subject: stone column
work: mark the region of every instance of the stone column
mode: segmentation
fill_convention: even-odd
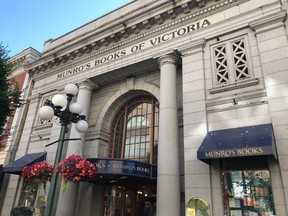
[[[75,215],[76,209],[77,200],[79,184],[73,183],[68,183],[67,187],[67,191],[64,193],[60,192],[56,215],[67,216],[71,216]],[[87,82],[83,82],[79,84],[79,91],[77,97],[77,103],[79,103],[83,106],[83,110],[81,114],[86,116],[86,120],[88,120],[91,101],[92,90],[93,90],[91,83]],[[82,156],[83,154],[85,139],[85,133],[80,133],[75,129],[75,124],[71,124],[70,139],[80,138],[82,140],[73,141],[69,141],[67,149],[66,158],[73,154],[76,154]]]
[[[158,61],[160,66],[160,96],[159,119],[159,134],[158,155],[157,174],[158,172],[157,181],[157,216],[173,216],[180,215],[180,175],[179,156],[178,133],[178,119],[176,81],[176,77],[177,73],[176,68],[176,64],[177,58],[173,55],[167,55],[160,57]]]

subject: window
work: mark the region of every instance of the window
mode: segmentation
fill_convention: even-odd
[[[230,171],[222,172],[223,203],[224,205],[224,215],[228,216],[239,215],[250,215],[254,216],[261,215],[276,215],[272,193],[270,174],[269,170],[262,169],[264,170],[242,170]]]
[[[226,41],[215,45],[211,47],[212,61],[213,70],[215,74],[214,82],[216,87],[234,83],[243,80],[251,78],[251,72],[247,49],[248,45],[246,37],[240,37],[233,40]]]
[[[134,128],[138,128],[142,126],[144,126],[144,128],[147,124],[148,123],[146,118],[144,117],[146,116],[134,116],[128,121],[127,126],[127,128],[130,129]]]
[[[210,207],[207,202],[203,199],[199,198],[194,198],[190,199],[186,206],[186,216],[208,216],[210,215],[209,210],[210,212]]]
[[[157,163],[157,156],[158,134],[158,107],[156,99],[153,97],[145,97],[137,98],[127,103],[119,112],[115,117],[111,134],[110,149],[110,157],[115,158],[137,160],[150,163]]]
[[[46,189],[44,184],[41,183],[29,184],[26,179],[24,179],[23,186],[21,192],[18,206],[24,206],[32,210],[35,214],[36,215],[44,215],[45,207],[47,203]]]

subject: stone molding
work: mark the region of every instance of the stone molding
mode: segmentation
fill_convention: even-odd
[[[160,65],[160,69],[164,64],[171,64],[176,65],[176,63],[178,60],[177,56],[176,56],[172,54],[170,55],[165,55],[161,56],[158,60],[158,64]]]
[[[183,57],[189,56],[200,52],[203,52],[203,48],[204,48],[206,44],[206,40],[204,38],[202,39],[188,43],[176,49],[181,53],[182,58]]]
[[[256,85],[258,85],[260,79],[256,78],[254,79],[241,80],[232,84],[230,84],[223,86],[216,87],[209,90],[209,93],[212,94],[220,93],[229,91],[242,88],[248,87]]]
[[[193,5],[193,1],[187,2],[174,8],[171,10],[161,14],[159,14],[132,26],[120,31],[112,34],[109,36],[85,45],[78,49],[61,56],[59,56],[55,53],[46,57],[44,57],[27,68],[31,74],[40,73],[57,66],[58,71],[60,63],[62,68],[67,67],[67,62],[69,62],[77,57],[77,60],[72,63],[80,62],[86,59],[89,59],[128,45],[147,37],[152,36],[158,33],[183,25],[183,23],[196,21],[206,16],[212,15],[227,8],[240,4],[249,0],[226,0],[218,1],[206,7],[202,7],[205,1],[199,0],[201,1],[197,1],[197,6],[201,6],[199,9],[192,13],[191,12]],[[128,39],[128,36],[134,34],[136,35]],[[167,19],[171,20],[162,25]],[[180,14],[184,14],[184,16],[179,17]],[[145,32],[141,33],[140,32],[145,29]],[[41,63],[41,61],[45,61],[45,63]],[[79,44],[79,41],[75,42]]]
[[[284,27],[284,23],[287,18],[287,12],[285,11],[280,11],[279,13],[275,13],[265,17],[257,20],[253,22],[249,23],[250,28],[254,31],[255,31],[255,34],[259,34],[265,32],[275,29],[275,28]]]

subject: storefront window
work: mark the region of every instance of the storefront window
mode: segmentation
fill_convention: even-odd
[[[19,206],[24,206],[33,211],[34,212],[34,216],[39,216],[44,215],[45,208],[47,203],[47,200],[46,189],[43,184],[40,184],[36,187],[35,188],[30,185],[24,180],[25,181],[23,185],[24,185],[23,189],[22,189],[19,202]]]
[[[224,205],[224,215],[227,216],[272,216],[276,215],[275,210],[272,192],[271,182],[269,170],[247,170],[245,171],[230,171],[222,172],[223,201]]]

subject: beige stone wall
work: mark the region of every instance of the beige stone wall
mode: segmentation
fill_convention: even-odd
[[[45,66],[39,68],[37,64],[32,65],[30,69],[34,67],[39,71],[33,75],[35,83],[30,99],[29,110],[16,158],[28,153],[48,150],[47,160],[53,164],[57,145],[53,145],[46,148],[44,146],[58,139],[60,127],[55,117],[51,123],[41,125],[37,112],[47,98],[62,92],[65,83],[89,81],[100,86],[93,90],[89,115],[89,131],[87,132],[83,155],[87,157],[104,157],[108,155],[109,135],[113,117],[119,108],[133,96],[148,93],[160,100],[159,90],[160,76],[157,60],[162,54],[173,53],[179,55],[177,86],[179,117],[179,140],[182,187],[180,191],[184,194],[182,202],[187,203],[192,197],[201,197],[210,204],[211,216],[223,216],[222,208],[220,172],[219,164],[215,162],[210,166],[197,159],[197,151],[208,131],[269,123],[273,123],[280,164],[270,161],[270,167],[277,215],[287,215],[287,165],[288,161],[287,157],[288,97],[287,85],[288,81],[287,70],[288,66],[287,37],[287,31],[284,25],[285,19],[285,14],[277,0],[239,0],[237,1],[210,1],[202,8],[198,7],[191,9],[190,13],[182,14],[178,17],[172,18],[162,24],[163,29],[159,27],[148,28],[119,42],[119,47],[112,47],[114,42],[91,53],[75,56],[59,66],[48,57],[38,61]],[[240,36],[245,36],[251,73],[251,85],[226,88],[218,92],[215,82],[212,65],[211,48],[215,44]],[[121,58],[89,68],[85,71],[57,79],[57,75],[70,69],[93,62],[114,52],[123,49],[127,49],[143,42],[147,43],[140,52],[131,52]],[[148,41],[187,25],[208,19],[211,24],[188,34],[178,36],[153,46]],[[54,41],[46,42],[45,47],[47,56],[55,49],[68,47],[66,51],[58,52],[64,55],[83,45],[79,43],[71,47],[66,43],[67,37],[73,37],[72,32]],[[15,200],[12,196],[17,190],[16,183],[17,179],[11,179],[7,192],[10,196],[5,197],[5,211],[0,214],[5,216]],[[79,34],[74,40],[82,39],[80,34],[87,32],[93,23],[106,22],[103,18],[82,27],[73,32]],[[95,36],[95,41],[108,36],[106,32]],[[148,19],[146,14],[138,14],[140,19]],[[171,9],[170,4],[166,7],[161,7],[161,11]],[[132,77],[128,76],[136,71],[141,71]],[[176,1],[180,4],[188,1]],[[111,19],[116,15],[113,11]],[[134,5],[141,1],[134,1]],[[287,7],[285,2],[282,7]],[[131,9],[131,5],[125,9]]]

